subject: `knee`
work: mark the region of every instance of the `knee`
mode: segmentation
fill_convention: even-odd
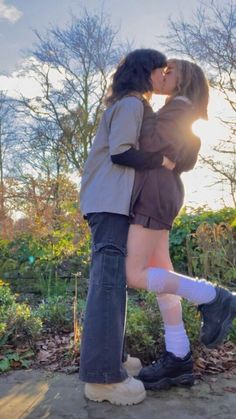
[[[139,288],[139,275],[140,277],[138,270],[133,268],[127,264],[126,267],[126,276],[127,286],[130,288]]]
[[[157,299],[160,310],[170,310],[177,306],[181,307],[181,298],[180,296],[169,294],[164,293],[160,294],[157,294]]]
[[[101,242],[103,243],[98,243],[93,246],[93,252],[99,254],[104,254],[104,255],[117,257],[122,256],[120,257],[125,258],[126,254],[126,248],[116,243],[110,242]]]

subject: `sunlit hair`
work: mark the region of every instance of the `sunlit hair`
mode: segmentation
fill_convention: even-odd
[[[202,69],[196,64],[192,62],[185,60],[176,59],[168,60],[168,64],[174,64],[177,70],[177,83],[176,88],[172,95],[173,96],[185,96],[190,99],[195,109],[196,113],[196,118],[208,119],[207,109],[209,100],[209,87],[208,82],[204,73]]]
[[[112,82],[108,90],[105,100],[105,105],[109,106],[116,101],[129,94],[134,92],[144,94],[153,90],[151,79],[151,72],[157,68],[161,68],[166,66],[166,58],[164,54],[152,49],[137,49],[128,54],[119,64],[112,78]]]

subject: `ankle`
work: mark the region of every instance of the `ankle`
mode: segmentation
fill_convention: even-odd
[[[179,325],[165,325],[165,338],[166,350],[171,353],[173,353],[176,357],[181,358],[185,358],[185,357],[190,351],[190,342],[185,329],[184,324],[182,321]]]

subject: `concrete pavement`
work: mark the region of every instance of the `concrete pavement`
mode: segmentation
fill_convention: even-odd
[[[78,374],[68,375],[61,373],[51,373],[41,370],[22,370],[0,375],[0,419],[43,419],[47,418],[54,419],[107,419],[173,419],[236,419],[236,375],[231,376],[226,374],[206,378],[204,382],[200,381],[190,389],[180,388],[173,388],[167,391],[149,392],[145,401],[139,405],[124,407],[114,406],[106,402],[102,403],[91,402],[85,399],[83,393],[83,385],[78,379]]]

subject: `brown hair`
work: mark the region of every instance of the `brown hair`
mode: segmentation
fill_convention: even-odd
[[[204,73],[202,69],[196,64],[192,62],[186,60],[176,59],[172,59],[167,62],[172,63],[176,66],[177,72],[177,84],[176,89],[172,95],[173,96],[184,96],[190,99],[195,109],[196,113],[196,119],[200,118],[204,119],[208,119],[207,109],[209,100],[209,87],[208,82]]]

